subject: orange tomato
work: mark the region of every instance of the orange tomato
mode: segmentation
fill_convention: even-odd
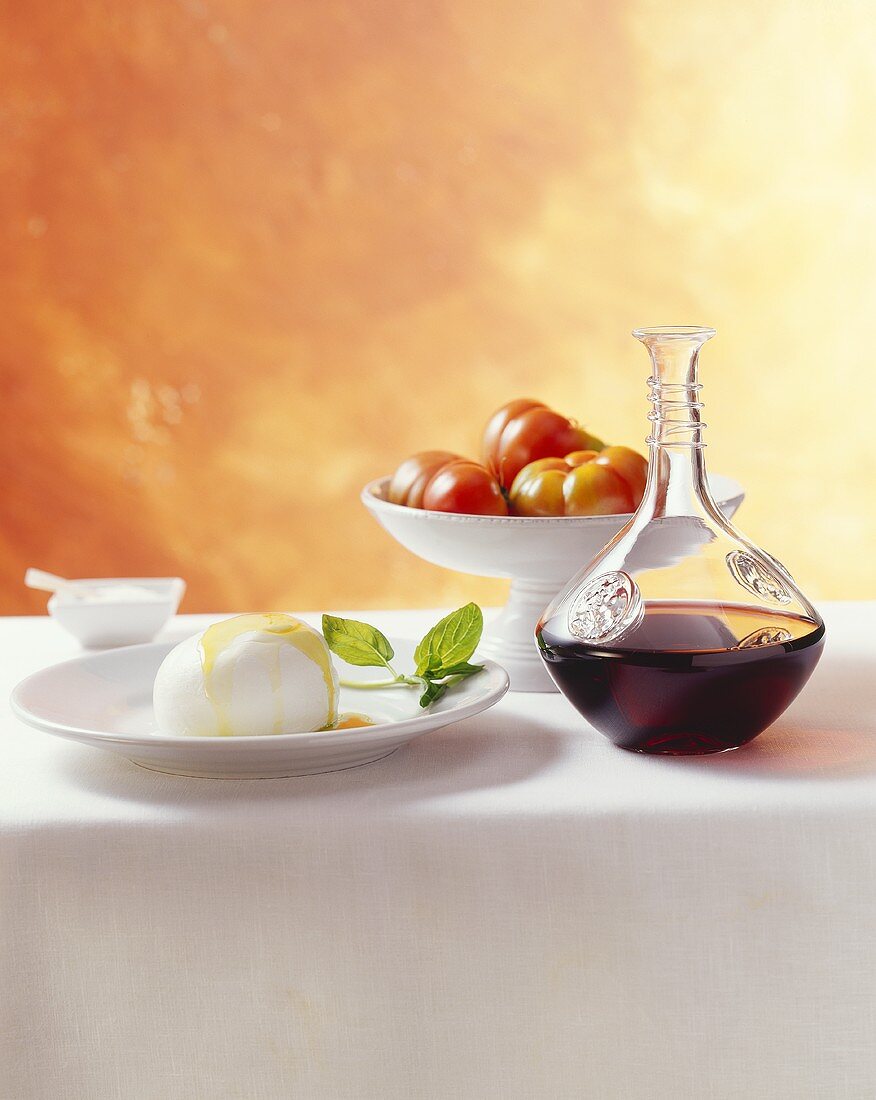
[[[626,482],[610,466],[598,464],[595,460],[572,468],[564,483],[565,516],[588,516],[629,513],[635,509],[634,498]]]
[[[570,466],[578,466],[597,458],[600,452],[594,449],[585,449],[571,452],[564,457],[564,461]]]
[[[643,496],[647,478],[647,461],[642,455],[630,448],[623,446],[609,446],[604,448],[594,460],[597,464],[609,466],[612,470],[624,479],[630,488],[637,506]]]
[[[512,513],[521,516],[581,516],[629,513],[639,505],[644,488],[644,475],[647,465],[643,457],[628,448],[610,447],[598,452],[592,449],[574,451],[561,458],[545,458],[526,465],[516,476],[510,490],[509,497]]]

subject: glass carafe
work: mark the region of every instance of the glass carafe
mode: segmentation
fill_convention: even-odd
[[[560,690],[595,728],[625,749],[647,753],[698,754],[724,751],[743,745],[767,727],[789,706],[811,674],[823,649],[824,623],[783,565],[740,533],[716,506],[706,479],[698,365],[700,348],[715,332],[702,327],[660,327],[634,330],[633,335],[647,347],[652,361],[648,480],[643,499],[632,519],[551,603],[537,626],[536,639],[548,670]]]

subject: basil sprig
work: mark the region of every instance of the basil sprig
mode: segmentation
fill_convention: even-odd
[[[365,623],[324,614],[322,618],[322,631],[329,648],[346,663],[358,666],[383,666],[390,668],[388,661],[394,657],[394,650],[386,637],[379,630]]]
[[[483,629],[483,617],[480,606],[470,603],[443,618],[421,639],[414,652],[415,672],[408,676],[397,673],[390,663],[395,654],[389,640],[376,628],[363,622],[324,614],[322,618],[323,635],[330,650],[348,664],[359,666],[385,667],[392,679],[372,681],[341,681],[344,686],[369,689],[396,686],[413,686],[421,689],[420,706],[426,708],[439,699],[451,688],[463,680],[482,671],[483,666],[469,662],[480,640]]]

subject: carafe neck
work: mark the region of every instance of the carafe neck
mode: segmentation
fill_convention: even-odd
[[[651,411],[647,414],[653,428],[646,441],[650,449],[647,485],[640,509],[650,517],[714,514],[715,506],[708,487],[705,470],[703,430],[706,426],[701,417],[702,403],[699,398],[701,387],[698,378],[699,349],[714,334],[714,330],[696,327],[638,329],[633,334],[647,346],[652,362],[652,373],[649,380]]]

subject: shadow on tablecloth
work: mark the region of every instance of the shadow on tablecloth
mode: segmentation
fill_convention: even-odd
[[[476,720],[438,730],[410,742],[382,760],[346,770],[294,778],[236,780],[191,778],[146,770],[121,757],[90,747],[66,744],[56,758],[56,768],[63,779],[84,793],[146,805],[222,806],[244,801],[268,803],[305,802],[330,799],[392,802],[398,805],[523,783],[579,748],[580,737],[550,729],[531,718],[494,712]],[[583,736],[590,741],[598,735],[586,729]]]
[[[652,780],[642,769],[656,766],[670,774],[706,772],[712,780],[738,781],[759,778],[770,784],[787,780],[838,781],[876,776],[876,659],[835,654],[822,662],[799,699],[777,723],[747,746],[733,752],[705,757],[642,757],[616,749],[567,708],[563,716],[548,708],[558,724],[513,712],[515,696],[478,718],[419,737],[383,760],[349,770],[300,778],[257,780],[210,780],[167,775],[142,769],[120,757],[83,746],[59,743],[55,766],[60,778],[82,793],[142,806],[167,806],[195,812],[207,806],[224,812],[237,804],[312,805],[328,803],[363,809],[390,805],[403,814],[414,806],[462,794],[500,790],[525,783],[548,771],[569,768],[580,778],[613,774],[622,785]]]
[[[876,658],[863,656],[855,659],[823,661],[798,699],[780,720],[749,744],[738,750],[706,757],[673,758],[672,764],[679,767],[708,769],[712,772],[780,778],[846,779],[850,777],[876,774]]]

